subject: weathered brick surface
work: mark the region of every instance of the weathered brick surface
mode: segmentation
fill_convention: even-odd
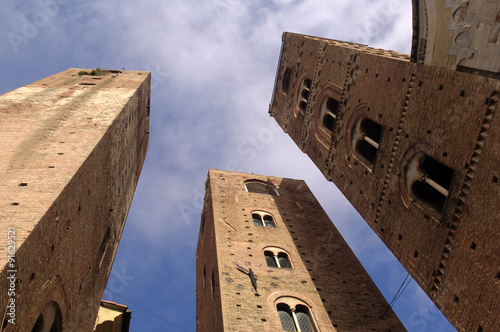
[[[405,331],[392,309],[380,318],[388,308],[388,304],[310,191],[304,181],[216,170],[209,170],[197,253],[197,321],[198,331],[282,331],[274,300],[281,296],[291,296],[301,299],[309,305],[315,322],[320,331]],[[267,266],[264,254],[265,247],[278,247],[287,252],[293,267],[292,269],[273,268]],[[251,179],[264,181],[274,186],[280,195],[270,195],[246,192],[244,182]],[[252,220],[252,211],[264,211],[273,216],[276,227],[255,226]],[[257,293],[253,290],[249,276],[237,270],[234,262],[253,270],[257,276]],[[212,270],[214,275],[212,284]]]
[[[334,182],[373,229],[459,331],[500,330],[500,293],[498,286],[500,276],[499,221],[499,129],[498,105],[500,94],[500,81],[493,79],[409,62],[404,56],[365,49],[356,45],[341,45],[335,41],[286,33],[270,113],[297,144],[315,163],[327,179]],[[452,170],[454,176],[443,210],[434,208],[411,189],[414,181],[421,180],[421,176],[413,176],[410,164],[424,153]],[[369,119],[382,127],[382,133],[374,162],[370,164],[360,154],[355,145],[354,134],[360,119]],[[296,101],[300,83],[292,80],[288,93],[282,91],[281,86],[286,68],[291,70],[291,77],[309,75],[313,82],[304,121],[298,122],[292,113],[298,109]],[[340,107],[333,132],[327,131],[321,121],[321,95],[339,96]],[[295,55],[302,52],[302,40],[314,40],[318,51],[310,56],[310,61],[294,63]],[[332,68],[332,63],[347,64]],[[424,167],[420,161],[417,169]]]
[[[6,331],[31,331],[39,315],[49,302],[56,302],[61,312],[63,331],[91,331],[108,278],[146,152],[148,147],[150,76],[149,72],[105,72],[103,76],[78,76],[79,69],[69,69],[60,73],[0,96],[0,154],[0,263],[3,269],[0,275],[0,306],[3,315],[8,300],[7,259],[7,227],[15,227],[17,251],[15,257],[18,282],[16,290],[16,325],[5,323]]]

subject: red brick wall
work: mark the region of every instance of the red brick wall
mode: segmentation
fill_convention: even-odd
[[[147,148],[149,120],[146,107],[150,92],[150,74],[145,72],[107,72],[102,76],[77,76],[79,69],[70,69],[1,96],[0,110],[4,124],[0,129],[0,141],[3,157],[1,166],[0,259],[2,266],[0,307],[5,308],[8,298],[6,292],[7,288],[6,249],[7,227],[16,227],[16,265],[18,282],[16,292],[16,325],[7,324],[7,331],[30,331],[40,313],[50,301],[56,302],[61,311],[63,329],[69,331],[88,331],[92,329],[121,235]]]
[[[303,181],[215,170],[210,170],[204,213],[214,216],[205,218],[204,233],[200,232],[197,256],[198,331],[282,331],[277,313],[275,300],[283,295],[299,298],[310,306],[315,324],[323,331],[362,331],[370,329],[401,331],[405,329],[391,310],[381,319],[382,314],[389,306]],[[263,249],[268,247],[277,247],[288,253],[293,269],[267,267]],[[269,195],[246,192],[244,181],[254,179],[271,183],[278,191],[280,195]],[[216,301],[212,300],[210,292],[201,282],[202,268],[207,267],[207,276],[215,264],[217,290],[221,293],[215,295]],[[265,227],[253,225],[252,211],[264,211],[273,216],[276,227]],[[237,270],[235,262],[247,269],[251,268],[257,276],[257,292],[252,287],[249,276]],[[213,329],[213,321],[218,319],[214,313],[219,311],[221,306],[223,325]],[[211,238],[213,226],[215,243]]]

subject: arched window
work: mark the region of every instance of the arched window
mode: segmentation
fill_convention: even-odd
[[[311,313],[307,305],[301,301],[295,298],[287,297],[278,298],[276,307],[283,331],[288,331],[311,332],[315,332],[316,330],[312,321]]]
[[[281,249],[272,247],[268,247],[264,252],[265,258],[266,258],[266,262],[269,267],[286,268],[292,268],[288,255],[288,254]]]
[[[277,307],[278,314],[281,322],[282,327],[284,331],[296,331],[295,326],[293,319],[291,310],[289,306],[287,304],[279,303]]]
[[[352,138],[353,150],[357,158],[364,164],[371,169],[373,168],[381,139],[383,127],[370,119],[366,118],[362,118],[356,123],[355,127],[352,131]]]
[[[245,186],[247,191],[251,193],[265,194],[272,195],[276,195],[277,191],[270,184],[263,182],[255,180],[245,181]]]
[[[325,98],[321,106],[322,125],[329,131],[332,132],[334,128],[340,103],[339,101],[329,96]]]
[[[301,85],[299,87],[297,98],[297,105],[299,109],[301,112],[305,112],[307,108],[308,102],[309,97],[312,84],[312,80],[308,78],[304,78],[302,81]]]
[[[258,226],[271,227],[276,227],[273,218],[270,214],[263,212],[259,211],[256,211],[252,212],[252,220],[253,218],[254,225]]]
[[[420,201],[424,202],[435,210],[440,214],[443,212],[453,180],[455,172],[450,168],[431,157],[423,153],[418,153],[409,163],[406,170],[407,181],[408,185],[411,189],[411,194]]]
[[[54,301],[48,303],[39,315],[33,327],[32,328],[32,332],[40,332],[45,331],[54,332],[58,332],[62,331],[62,314],[59,305]]]
[[[268,266],[271,267],[277,267],[277,261],[275,260],[274,253],[270,251],[265,251],[264,253],[266,260]]]

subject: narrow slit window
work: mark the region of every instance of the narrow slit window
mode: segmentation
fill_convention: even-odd
[[[290,83],[291,79],[291,68],[289,67],[288,66],[285,70],[283,77],[282,84],[282,89],[283,93],[288,94],[289,90]]]

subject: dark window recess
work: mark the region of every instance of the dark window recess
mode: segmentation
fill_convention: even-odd
[[[292,268],[287,254],[283,252],[279,252],[277,256],[271,251],[265,251],[264,253],[268,267],[288,268]]]
[[[258,182],[246,182],[245,185],[247,189],[248,192],[254,193],[265,194],[274,195],[275,191],[268,185],[264,183]]]
[[[284,73],[282,83],[282,89],[283,93],[288,94],[289,90],[290,83],[291,77],[291,68],[287,67]]]
[[[278,304],[277,307],[280,320],[282,328],[285,331],[296,331],[292,316],[291,311],[289,306],[285,304]]]
[[[277,266],[276,262],[274,258],[274,254],[273,253],[269,251],[266,251],[264,252],[267,264],[270,267],[277,267]]]
[[[296,308],[295,315],[296,313],[297,322],[300,328],[300,331],[305,332],[312,332],[314,331],[311,323],[308,311],[309,311],[307,307],[300,305],[299,304]]]
[[[441,214],[443,211],[446,201],[447,200],[454,176],[454,171],[448,167],[444,165],[432,158],[426,155],[424,155],[419,161],[419,169],[421,173],[421,177],[412,184],[412,192],[414,196],[430,205],[433,208]]]
[[[330,97],[329,96],[325,102],[324,107],[323,125],[325,127],[330,131],[333,131],[335,124],[339,107],[340,102]]]
[[[264,215],[262,216],[259,214],[255,214],[252,214],[254,225],[258,226],[271,227],[275,227],[272,216],[268,215]]]
[[[215,297],[215,276],[214,271],[212,271],[211,282],[212,299],[216,298]]]
[[[272,217],[269,215],[265,215],[263,219],[264,221],[264,225],[267,227],[275,227]]]
[[[308,101],[312,84],[312,80],[307,78],[305,78],[300,86],[299,90],[298,99],[298,106],[301,111],[305,112],[307,108]]]
[[[289,262],[288,257],[285,253],[279,253],[278,256],[278,260],[281,268],[289,268],[291,267]]]
[[[62,331],[62,314],[60,308],[58,304],[54,302],[49,302],[45,307],[38,317],[31,331],[34,332],[40,332],[45,331],[54,332],[58,332]],[[44,312],[47,315],[44,318]]]
[[[262,226],[261,218],[260,215],[256,214],[252,214],[253,222],[254,220],[254,225],[258,226]]]
[[[382,126],[373,121],[369,119],[365,118],[361,122],[359,130],[360,130],[360,134],[356,143],[355,148],[356,152],[373,168],[379,146],[382,133]]]

